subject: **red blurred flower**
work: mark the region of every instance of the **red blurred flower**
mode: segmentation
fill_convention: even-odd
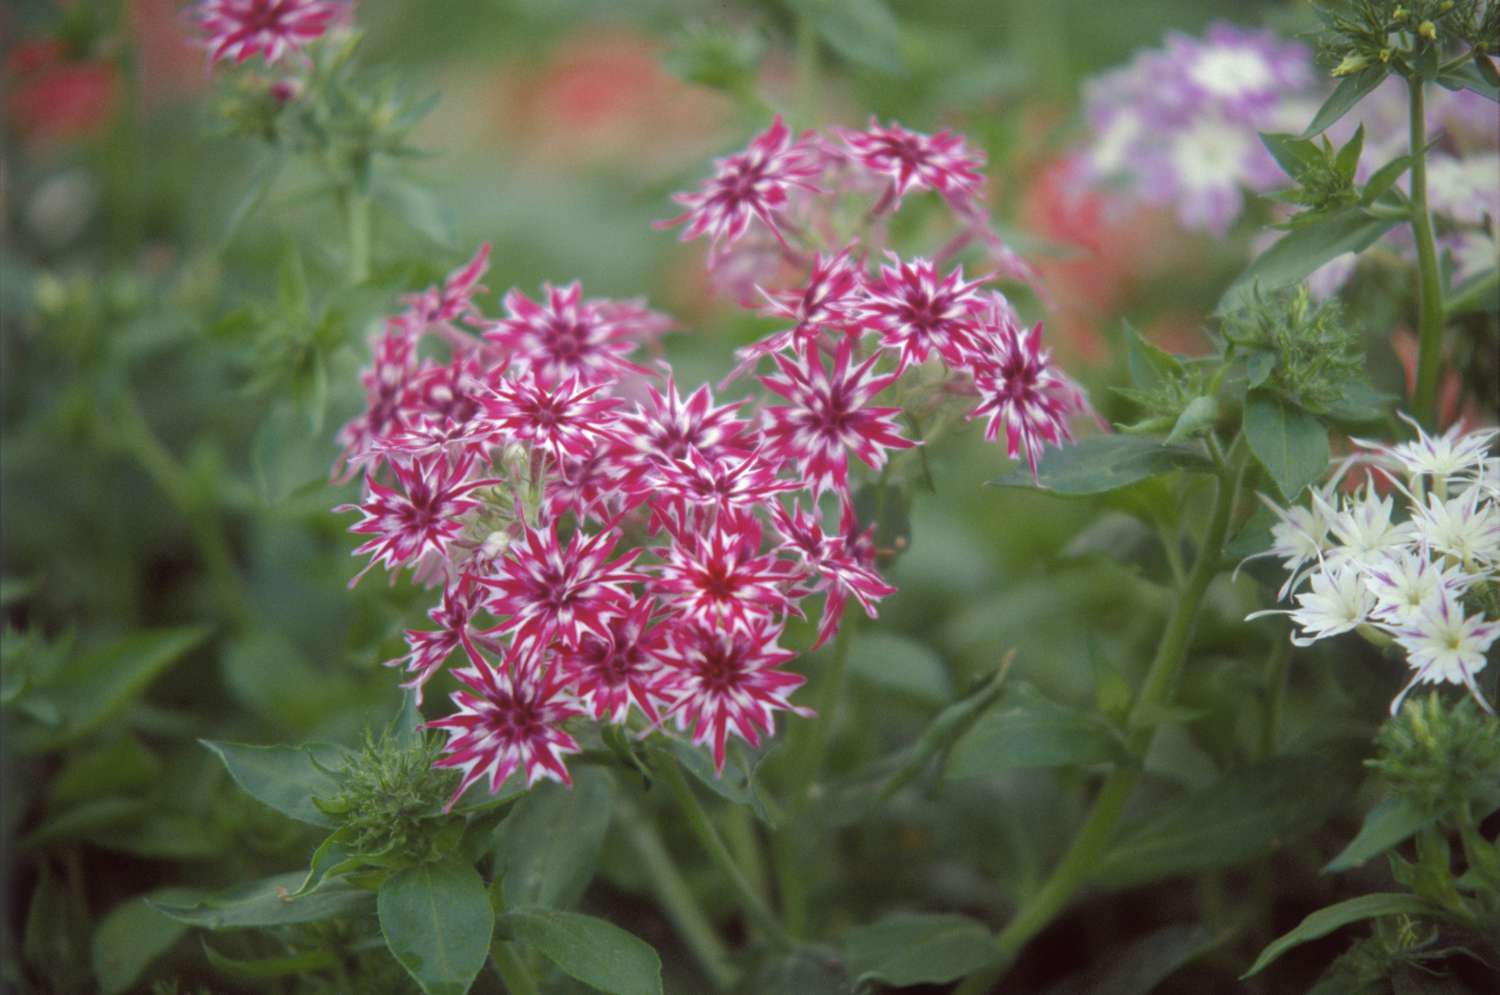
[[[25,138],[47,142],[67,141],[88,136],[100,130],[112,114],[119,92],[118,75],[114,64],[101,60],[69,60],[61,43],[53,38],[21,43],[11,51],[6,68],[7,86],[6,110],[17,131]]]

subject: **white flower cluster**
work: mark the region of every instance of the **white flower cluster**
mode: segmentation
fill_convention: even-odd
[[[1262,497],[1277,516],[1272,547],[1263,556],[1280,557],[1289,575],[1277,599],[1292,597],[1296,607],[1255,612],[1249,618],[1286,613],[1296,625],[1291,641],[1300,646],[1358,628],[1378,639],[1388,638],[1405,651],[1414,675],[1391,704],[1393,715],[1408,692],[1419,683],[1462,683],[1486,710],[1494,710],[1475,685],[1474,675],[1486,666],[1486,654],[1500,635],[1500,462],[1488,452],[1500,428],[1461,433],[1458,426],[1433,437],[1407,418],[1417,432],[1417,440],[1390,445],[1354,439],[1362,450],[1343,462],[1323,487],[1312,491],[1310,505],[1282,508]],[[1342,493],[1338,486],[1350,466],[1366,464],[1373,473],[1363,490]],[[1376,474],[1390,483],[1392,492],[1382,497],[1376,490]]]

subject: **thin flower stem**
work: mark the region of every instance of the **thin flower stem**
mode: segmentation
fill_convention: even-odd
[[[541,991],[531,972],[510,942],[497,939],[491,945],[490,955],[496,970],[510,995],[541,995]]]
[[[340,191],[340,206],[345,222],[349,247],[348,276],[351,285],[361,284],[369,278],[371,267],[371,204],[369,196],[359,192],[351,186]]]
[[[819,98],[819,43],[815,26],[810,16],[799,13],[796,23],[797,111],[800,125],[804,128],[811,128],[817,125]]]
[[[225,613],[238,625],[248,622],[249,614],[231,547],[217,514],[199,498],[189,473],[176,459],[151,427],[134,396],[127,389],[119,406],[116,427],[125,450],[132,455],[182,518],[197,549],[214,591]]]
[[[1264,722],[1261,731],[1261,742],[1260,747],[1262,756],[1269,757],[1275,754],[1293,645],[1286,639],[1278,639],[1273,647],[1266,666]]]
[[[749,883],[689,785],[676,761],[667,754],[659,754],[661,760],[656,769],[662,781],[666,783],[694,835],[734,894],[746,916],[774,947],[783,950],[791,950],[795,942]]]
[[[739,977],[729,953],[677,867],[655,828],[632,803],[626,802],[622,820],[627,844],[633,849],[657,898],[685,944],[716,990],[724,991],[733,987]]]
[[[792,794],[792,805],[794,812],[799,812],[806,807],[811,792],[822,776],[828,748],[829,732],[833,724],[841,697],[853,631],[857,624],[855,614],[847,613],[839,626],[834,642],[830,664],[822,676],[816,710],[817,718],[807,726],[807,735],[801,744],[803,748],[795,753],[790,763],[795,781]]]
[[[1418,254],[1419,345],[1413,406],[1417,419],[1430,430],[1438,428],[1438,391],[1442,357],[1443,315],[1442,286],[1431,218],[1428,206],[1426,168],[1426,128],[1424,102],[1424,80],[1415,73],[1408,81],[1410,121],[1410,217]]]
[[[1119,764],[1103,785],[1080,831],[1040,889],[1026,900],[996,940],[992,961],[967,978],[956,990],[954,995],[983,995],[1006,972],[1028,942],[1051,923],[1085,881],[1111,841],[1126,804],[1141,774],[1137,762]],[[1212,515],[1188,578],[1161,638],[1144,683],[1131,709],[1127,741],[1132,757],[1144,757],[1158,727],[1149,719],[1169,701],[1187,652],[1198,613],[1209,585],[1218,573],[1222,551],[1244,473],[1242,454],[1232,466],[1218,457],[1219,471]]]

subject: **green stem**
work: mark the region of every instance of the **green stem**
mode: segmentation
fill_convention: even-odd
[[[1288,639],[1279,639],[1273,647],[1266,664],[1265,693],[1266,697],[1260,747],[1262,756],[1269,757],[1275,754],[1293,644]]]
[[[626,843],[632,847],[658,900],[689,950],[716,990],[724,991],[733,987],[738,978],[729,953],[671,857],[655,828],[634,805],[627,802],[619,824],[624,827]]]
[[[541,995],[541,991],[532,974],[511,943],[497,939],[491,945],[490,955],[496,970],[510,995]]]
[[[1430,430],[1438,428],[1438,392],[1442,355],[1443,313],[1442,286],[1431,216],[1428,207],[1426,169],[1426,128],[1424,102],[1424,80],[1415,74],[1408,80],[1410,121],[1410,216],[1418,254],[1419,348],[1413,405],[1417,419]]]
[[[805,14],[798,14],[796,24],[797,115],[802,128],[816,127],[818,114],[819,45],[816,29],[810,17]]]
[[[371,266],[371,199],[350,186],[340,191],[339,200],[346,227],[349,249],[349,281],[351,285],[363,283],[369,278]]]
[[[1026,944],[1059,914],[1083,883],[1112,840],[1119,820],[1141,773],[1137,763],[1121,763],[1106,779],[1081,829],[1042,887],[1028,898],[996,939],[994,956],[987,965],[968,977],[956,990],[954,995],[981,995],[989,990],[1012,964]],[[1220,462],[1213,511],[1202,542],[1129,717],[1127,742],[1133,758],[1145,757],[1157,727],[1149,718],[1170,700],[1207,587],[1219,571],[1219,563],[1243,474],[1243,462],[1236,468]]]
[[[795,781],[792,794],[792,805],[795,812],[803,809],[822,775],[828,749],[830,731],[834,723],[841,696],[853,632],[857,625],[856,616],[847,612],[840,625],[834,642],[831,661],[821,680],[816,708],[816,720],[808,724],[806,736],[791,759],[790,763]]]
[[[249,617],[231,547],[218,516],[200,498],[188,471],[177,461],[151,427],[134,396],[126,389],[119,407],[117,429],[127,452],[133,456],[160,491],[175,508],[187,526],[217,596],[225,612],[238,624],[247,624]]]
[[[722,877],[726,881],[748,919],[764,934],[774,947],[788,951],[796,944],[748,881],[730,853],[708,815],[699,802],[674,758],[665,753],[658,753],[660,761],[655,768],[661,779],[667,785],[692,831]]]

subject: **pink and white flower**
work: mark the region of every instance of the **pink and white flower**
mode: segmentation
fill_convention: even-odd
[[[880,335],[882,346],[898,355],[898,375],[911,364],[924,362],[933,351],[951,366],[962,366],[965,354],[974,348],[975,316],[987,306],[978,291],[984,280],[965,282],[961,266],[940,277],[933,262],[920,258],[906,262],[891,254],[892,265],[882,266],[879,278],[867,284],[867,297],[861,309],[862,324]]]
[[[481,607],[483,600],[481,589],[466,576],[445,586],[440,604],[429,611],[428,616],[439,627],[435,630],[406,630],[405,637],[410,650],[406,655],[387,661],[386,666],[401,666],[412,676],[400,686],[415,690],[417,703],[421,704],[423,687],[441,668],[451,654],[468,639],[471,620]]]
[[[910,131],[895,122],[883,127],[873,116],[864,131],[842,130],[840,134],[851,158],[869,171],[888,177],[890,181],[889,206],[894,210],[910,189],[924,189],[938,192],[955,205],[964,205],[979,193],[984,155],[968,148],[962,136],[947,130],[931,135]]]
[[[555,646],[553,659],[563,679],[596,719],[616,724],[624,724],[632,706],[653,723],[659,721],[658,705],[672,699],[663,686],[668,675],[661,661],[671,635],[671,627],[653,618],[654,606],[650,599],[640,599],[630,609],[606,616],[606,633],[584,632],[575,645],[559,644]]]
[[[816,500],[826,489],[848,495],[848,448],[868,466],[878,471],[885,463],[887,450],[909,448],[917,444],[901,435],[895,420],[901,413],[900,407],[872,407],[868,402],[898,378],[896,373],[875,376],[873,369],[881,354],[877,351],[851,369],[853,341],[845,337],[835,346],[831,371],[825,367],[817,340],[805,340],[799,363],[781,354],[775,357],[780,375],[760,377],[762,385],[790,403],[765,408],[767,446],[781,459],[796,464]]]
[[[299,51],[303,46],[325,34],[329,28],[347,16],[349,4],[327,0],[204,0],[192,9],[192,15],[199,23],[211,61],[231,60],[240,64],[260,53],[268,65],[278,61],[289,52]]]
[[[702,531],[687,531],[672,537],[672,541],[660,554],[663,561],[657,568],[656,591],[676,615],[705,625],[749,631],[755,618],[779,618],[797,609],[788,591],[796,577],[793,563],[762,551],[762,529],[753,515],[726,513],[716,515]]]
[[[658,223],[658,227],[671,227],[687,223],[680,240],[686,241],[708,234],[714,243],[734,241],[744,234],[752,219],[759,219],[784,246],[785,238],[778,226],[778,217],[787,205],[789,191],[796,189],[817,191],[812,179],[820,172],[820,164],[804,138],[795,139],[778,114],[769,129],[756,137],[745,151],[715,161],[715,174],[695,192],[675,194],[673,200],[689,209],[676,217]]]
[[[485,415],[512,440],[530,444],[550,452],[559,463],[569,456],[581,458],[588,455],[596,445],[613,439],[614,414],[618,400],[603,391],[607,384],[584,385],[576,375],[555,386],[545,386],[528,373],[502,381],[483,400]]]
[[[554,384],[572,376],[587,386],[612,381],[627,373],[649,374],[648,370],[626,359],[643,341],[671,325],[668,319],[640,307],[621,308],[606,300],[581,298],[581,285],[575,280],[561,288],[543,285],[544,301],[539,303],[513,289],[503,298],[508,317],[490,325],[483,336],[509,352],[516,369],[530,372],[540,384]]]
[[[449,812],[474,782],[487,777],[490,792],[495,794],[516,769],[523,769],[528,787],[544,778],[571,785],[571,779],[563,758],[580,750],[576,740],[561,727],[564,722],[585,712],[568,693],[562,677],[552,668],[539,666],[513,649],[494,667],[474,647],[468,647],[469,665],[454,674],[469,690],[456,691],[450,696],[459,711],[442,719],[426,723],[425,728],[443,730],[449,737],[435,767],[460,769],[464,777],[444,809]]]
[[[696,624],[682,627],[664,658],[670,673],[670,687],[676,698],[666,715],[675,717],[679,730],[691,730],[694,745],[711,742],[716,772],[722,772],[726,759],[727,740],[731,733],[758,747],[762,735],[773,733],[775,713],[784,709],[805,717],[814,713],[791,703],[788,696],[806,680],[802,675],[778,669],[797,655],[779,646],[782,625],[761,617],[742,629],[728,629]]]

